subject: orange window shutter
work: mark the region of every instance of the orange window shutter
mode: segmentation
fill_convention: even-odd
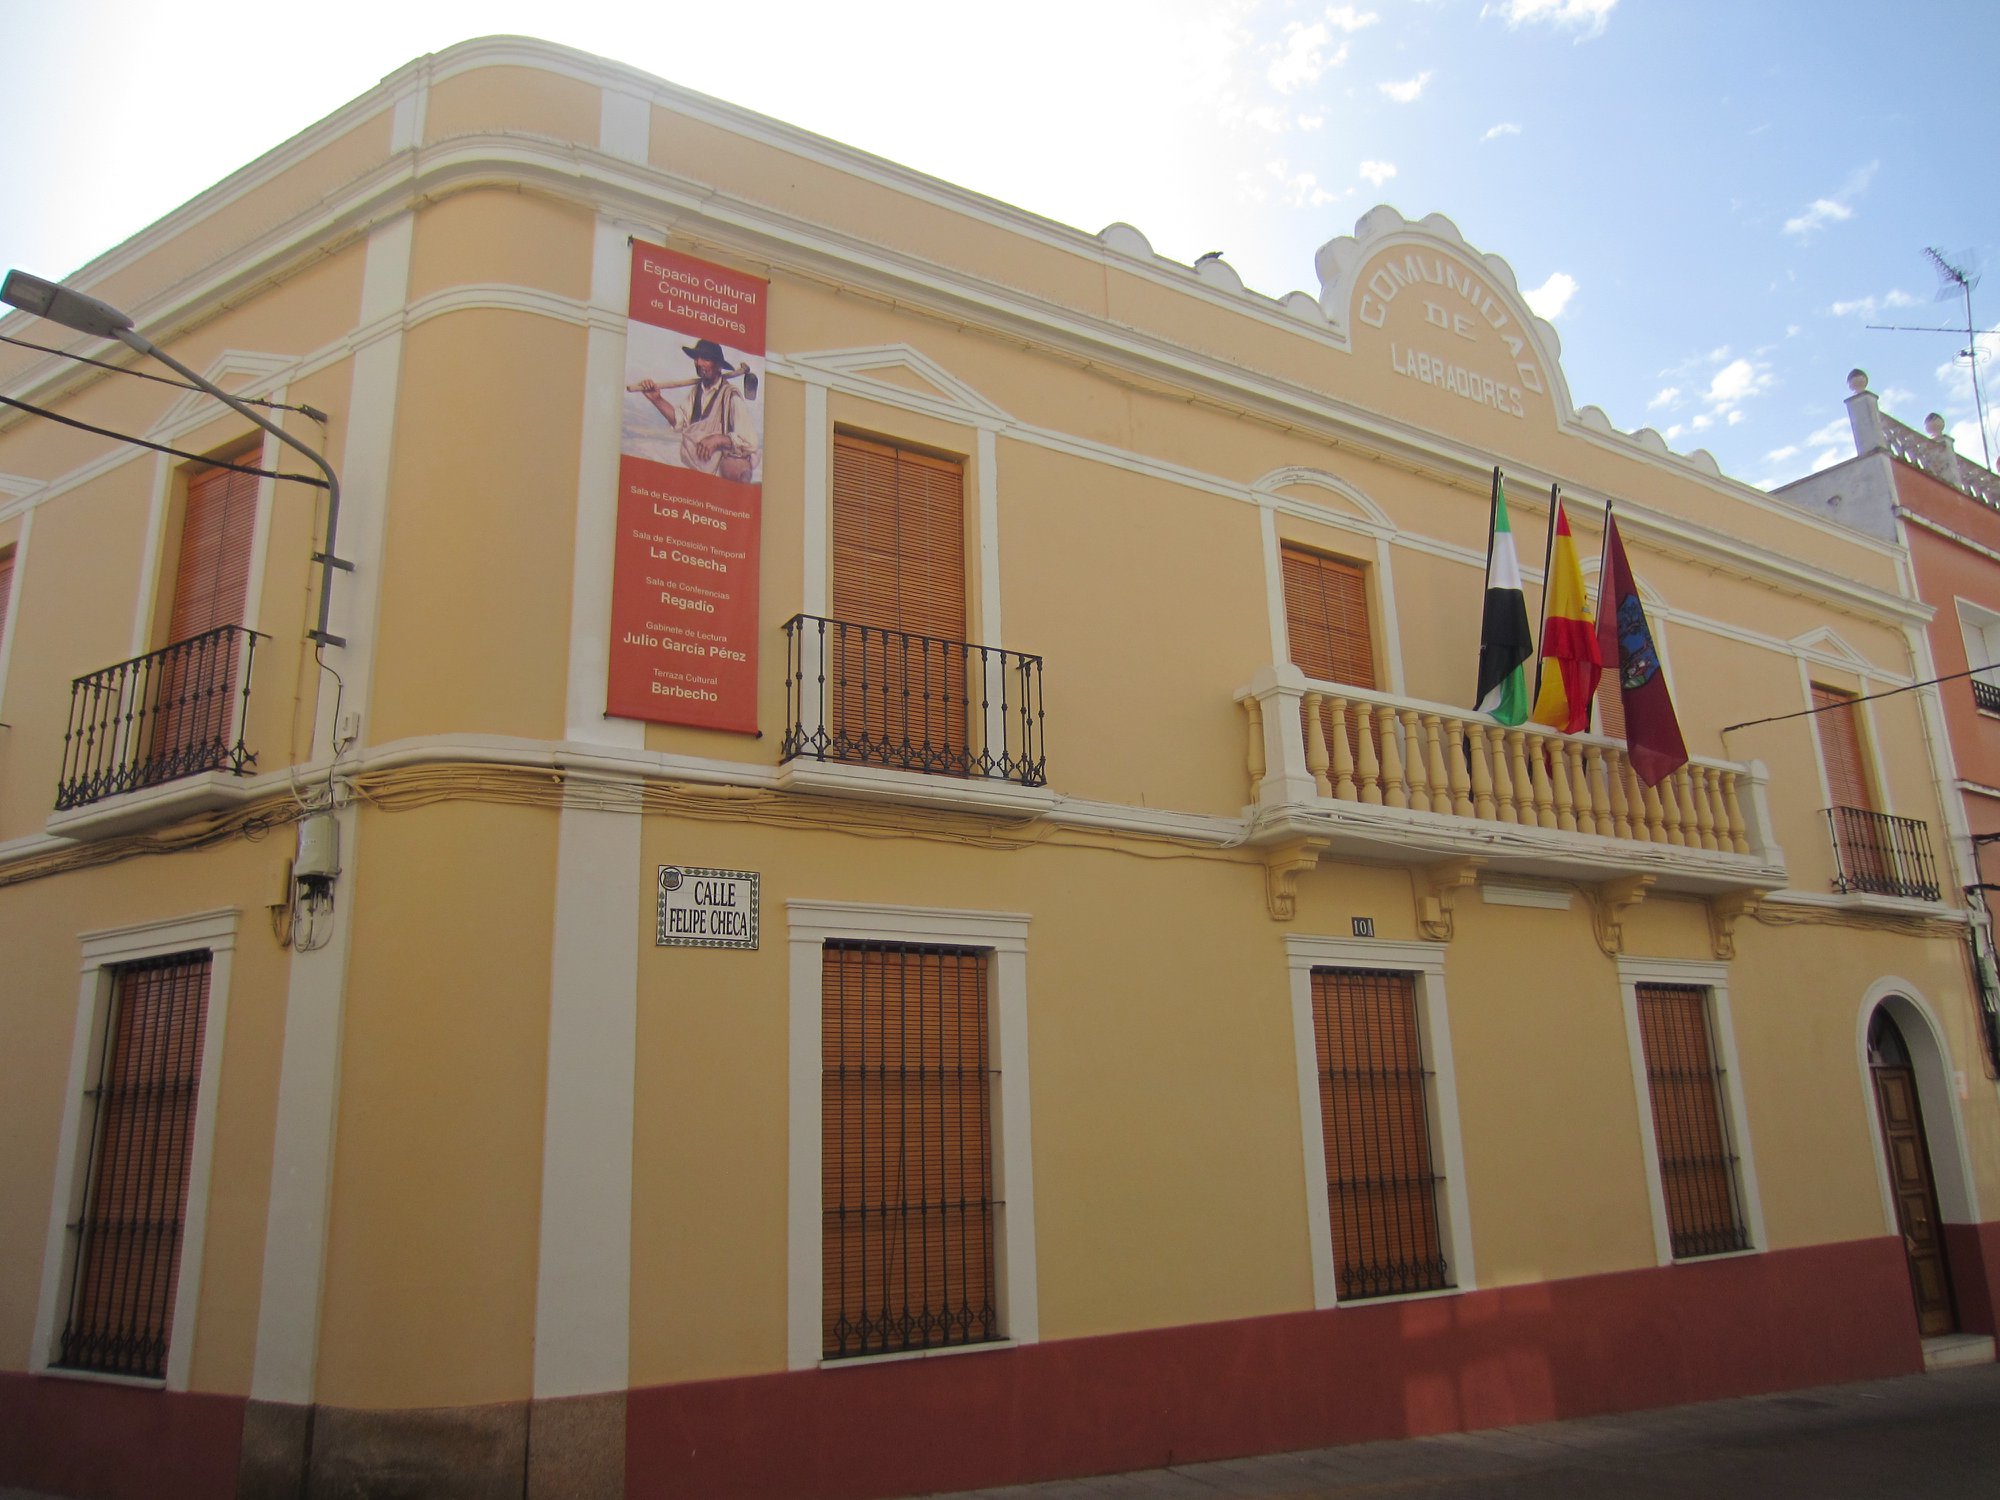
[[[1812,690],[1816,724],[1827,775],[1832,806],[1874,811],[1874,803],[1869,789],[1852,695],[1814,684]]]
[[[221,469],[210,469],[192,478],[189,482],[167,642],[183,641],[220,626],[244,623],[248,595],[250,553],[256,510],[257,476]]]
[[[823,1353],[831,1359],[985,1341],[998,1336],[994,1243],[995,1212],[985,954],[976,950],[837,941],[823,949],[822,1203],[823,1207]]]
[[[1369,622],[1365,571],[1355,564],[1288,545],[1282,548],[1282,577],[1289,647],[1293,663],[1310,678],[1371,689],[1377,687]]]
[[[842,433],[834,441],[833,570],[832,610],[836,618],[857,624],[962,642],[967,638],[966,571],[963,468],[955,462]]]
[[[1735,1161],[1722,1114],[1719,1073],[1708,1029],[1708,994],[1700,988],[1667,985],[1639,985],[1636,995],[1659,1165],[1673,1251],[1677,1257],[1721,1253],[1745,1247],[1746,1239],[1738,1201]]]

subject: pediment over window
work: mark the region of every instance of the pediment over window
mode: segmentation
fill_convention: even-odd
[[[226,349],[202,373],[205,379],[238,398],[264,397],[296,363],[290,356]],[[199,391],[189,391],[173,403],[146,435],[155,440],[165,440],[214,420],[220,409],[214,397]]]
[[[961,417],[989,423],[1009,421],[1009,415],[929,357],[907,344],[788,355],[785,363],[802,371],[816,371],[833,378],[838,388],[866,395],[873,388],[894,388],[880,393],[905,403],[911,394]]]
[[[1395,525],[1386,511],[1351,485],[1322,470],[1297,466],[1288,466],[1266,474],[1252,485],[1252,492],[1293,501],[1312,510],[1354,520],[1384,532],[1395,532]]]

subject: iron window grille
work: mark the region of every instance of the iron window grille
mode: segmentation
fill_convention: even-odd
[[[1844,893],[1857,892],[1934,901],[1941,896],[1927,824],[1920,820],[1895,816],[1844,805],[1826,810],[1836,858],[1835,888]]]
[[[1636,995],[1661,1184],[1675,1260],[1741,1251],[1749,1247],[1740,1193],[1739,1162],[1732,1145],[1725,1102],[1726,1079],[1712,1030],[1710,998],[1705,988],[1641,983]]]
[[[2000,682],[1989,681],[1981,677],[1972,677],[1971,682],[1973,694],[1977,708],[1986,712],[2000,714]]]
[[[780,758],[856,763],[954,776],[998,778],[1032,787],[1046,784],[1042,657],[953,640],[802,614],[787,622],[786,725]]]
[[[823,947],[822,1209],[823,1213],[823,1356],[834,1359],[981,1343],[1001,1338],[996,1292],[992,1082],[985,950],[832,940]]]
[[[211,771],[245,774],[257,759],[245,746],[252,662],[258,634],[239,625],[225,625],[74,680],[56,810],[70,810],[116,795]]]
[[[73,1239],[69,1298],[56,1366],[149,1379],[164,1378],[182,1243],[211,967],[210,954],[196,951],[133,963],[113,970],[114,996],[107,1009],[98,1076],[86,1095],[90,1105],[89,1166],[82,1219],[69,1226]]]
[[[1349,1300],[1446,1289],[1453,1285],[1443,1248],[1430,1104],[1432,1076],[1424,1064],[1414,976],[1404,971],[1316,968],[1310,976],[1329,1215],[1339,1298]]]

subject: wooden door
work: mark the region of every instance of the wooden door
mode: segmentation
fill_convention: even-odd
[[[154,712],[149,781],[168,780],[221,765],[237,735],[240,641],[220,627],[241,625],[247,609],[250,555],[257,503],[257,477],[234,470],[210,469],[189,480],[165,654],[159,657],[150,690]]]
[[[1941,1227],[1913,1070],[1906,1066],[1876,1065],[1871,1068],[1899,1226],[1903,1239],[1921,1335],[1927,1337],[1952,1332],[1956,1327],[1949,1275],[1943,1247]]]

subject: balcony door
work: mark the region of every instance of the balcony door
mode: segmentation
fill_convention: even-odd
[[[1865,763],[1853,695],[1814,683],[1812,690],[1814,717],[1827,779],[1834,841],[1840,874],[1847,887],[1875,891],[1887,889],[1893,873],[1891,856],[1879,828],[1880,820]]]
[[[833,758],[959,775],[968,774],[969,689],[963,464],[953,460],[843,433],[834,440],[832,624],[827,645],[827,699]]]
[[[159,654],[149,685],[154,727],[149,763],[154,772],[150,780],[167,780],[219,765],[236,738],[241,642],[239,632],[225,628],[245,623],[258,486],[257,476],[228,469],[208,469],[190,477],[180,532],[165,647]]]

